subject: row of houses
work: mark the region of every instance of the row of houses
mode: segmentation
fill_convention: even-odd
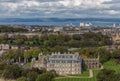
[[[8,44],[0,44],[0,61],[2,61],[2,59],[1,59],[3,55],[5,55],[9,49],[19,49],[19,47],[17,46],[12,46]]]

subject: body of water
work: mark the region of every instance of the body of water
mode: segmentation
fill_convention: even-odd
[[[79,18],[78,19],[76,18],[77,19],[73,18],[75,19],[65,18],[67,19],[63,18],[65,19],[53,18],[32,18],[28,19],[18,18],[7,18],[3,19],[0,19],[0,25],[54,25],[65,26],[71,23],[73,24],[71,25],[79,26],[81,22],[82,23],[90,23],[94,26],[113,26],[114,23],[116,26],[120,26],[120,19],[116,19],[108,18],[110,19],[100,18],[81,18],[83,19]]]

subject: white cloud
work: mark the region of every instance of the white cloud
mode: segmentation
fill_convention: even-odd
[[[12,11],[10,12],[15,11],[16,11],[16,10],[18,6],[19,5],[9,2],[10,3],[3,2],[5,3],[0,3],[1,8],[0,11],[1,9],[3,10]],[[5,6],[5,4],[6,4],[6,5]]]
[[[120,10],[115,10],[110,8],[114,8],[114,7],[116,4],[119,5],[118,0],[48,0],[50,1],[44,0],[0,0],[0,12],[1,10],[0,15],[1,15],[0,17],[6,14],[6,15],[11,16],[9,15],[14,16],[19,16],[26,17],[30,15],[30,17],[35,16],[33,15],[38,15],[39,18],[39,16],[41,17],[46,16],[50,17],[48,16],[60,16],[64,17],[64,16],[63,12],[64,13],[71,17],[71,15],[75,16],[76,17],[81,16],[79,17],[84,16],[97,15],[101,15],[105,13],[110,15],[115,14],[119,14]],[[113,3],[116,1],[117,1],[117,3]],[[115,6],[118,8],[119,8],[119,6]],[[112,3],[109,3],[110,2]]]
[[[120,14],[120,11],[112,10],[102,10],[104,11],[100,11],[100,13],[109,14],[107,15],[111,14],[110,15]]]
[[[30,7],[35,6],[39,6],[39,2],[35,1],[21,1],[20,6],[25,6]],[[18,3],[18,5],[19,5],[19,4]]]

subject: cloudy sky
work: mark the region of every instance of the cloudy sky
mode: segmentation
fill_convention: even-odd
[[[89,18],[95,17],[99,17],[116,18],[120,18],[120,0],[0,0],[0,18],[14,17],[17,18],[21,17],[26,18],[34,18],[38,17],[41,18],[45,17],[50,18],[50,17],[69,18],[79,18],[83,17],[81,18],[91,17]]]

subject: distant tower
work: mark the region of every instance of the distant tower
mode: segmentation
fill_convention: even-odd
[[[92,26],[92,23],[89,22],[89,25]]]
[[[85,27],[83,26],[88,27],[92,25],[92,23],[82,23],[81,21],[80,26],[81,27]]]
[[[97,57],[99,61],[100,57],[100,54],[98,52],[98,57]]]
[[[80,28],[81,27],[85,26],[85,24],[81,22],[80,24]]]
[[[114,22],[113,27],[116,27],[116,24]]]
[[[35,63],[36,59],[34,58],[32,58],[31,63],[31,67],[33,67]]]
[[[39,68],[46,68],[46,67],[47,59],[46,61],[47,56],[43,55],[43,53],[40,53],[38,58],[40,65],[39,63]]]

